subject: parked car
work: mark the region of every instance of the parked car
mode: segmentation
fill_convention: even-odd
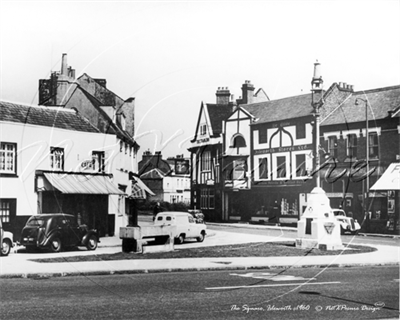
[[[96,230],[88,230],[87,226],[78,224],[75,216],[67,214],[57,213],[55,214],[43,214],[31,216],[28,220],[22,231],[20,244],[26,247],[26,250],[30,252],[35,251],[38,249],[48,249],[54,252],[59,252],[64,248],[68,247],[85,246],[89,250],[96,250],[99,240],[98,234]]]
[[[154,225],[168,225],[175,226],[173,235],[175,239],[175,243],[179,244],[183,243],[185,239],[190,238],[195,238],[199,242],[203,242],[205,238],[206,234],[206,224],[202,223],[196,223],[194,217],[190,213],[186,212],[180,212],[169,211],[158,213],[154,221]]]
[[[1,246],[0,255],[2,256],[6,256],[10,253],[11,249],[13,246],[13,235],[11,232],[5,231],[3,230],[1,218],[0,221],[0,242]]]
[[[348,233],[355,234],[361,229],[361,227],[357,221],[351,217],[347,217],[345,211],[341,209],[333,209],[333,212],[336,219],[340,222],[341,228],[341,234],[344,234],[348,232]]]
[[[192,209],[187,211],[194,217],[196,223],[205,223],[204,219],[204,215],[201,210],[196,209]]]

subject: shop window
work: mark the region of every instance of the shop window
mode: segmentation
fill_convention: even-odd
[[[104,173],[105,169],[105,156],[104,151],[93,151],[92,154],[92,159],[93,169],[94,171]]]
[[[349,134],[347,137],[347,156],[352,158],[356,158],[357,156],[357,136],[354,134]]]
[[[268,179],[268,159],[266,158],[261,158],[263,159],[259,159],[259,179]]]
[[[15,174],[17,173],[16,162],[16,154],[17,146],[15,143],[11,143],[1,142],[0,145],[0,174]]]
[[[212,189],[207,188],[205,189],[201,189],[201,193],[200,202],[201,209],[214,209],[215,207],[215,201],[214,190]]]
[[[370,133],[369,136],[369,157],[372,158],[378,158],[379,156],[379,149],[378,138],[378,134],[376,133]]]
[[[259,142],[260,144],[263,143],[268,143],[268,129],[266,128],[260,128],[258,131],[259,138]]]
[[[330,156],[337,158],[337,150],[338,146],[337,141],[337,137],[335,136],[332,136],[328,137],[328,148]]]
[[[0,203],[0,218],[3,224],[4,223],[8,223],[10,222],[11,210],[11,205],[10,201],[6,200],[1,200]]]
[[[63,148],[55,147],[51,147],[50,150],[50,167],[55,171],[63,171],[64,169],[64,150]]]

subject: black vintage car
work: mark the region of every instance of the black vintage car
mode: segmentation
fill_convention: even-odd
[[[67,214],[57,213],[55,214],[45,214],[35,215],[29,218],[25,226],[22,231],[20,242],[21,245],[25,246],[27,251],[31,252],[40,249],[49,249],[53,252],[60,252],[63,248],[81,246],[86,246],[88,250],[95,250],[99,241],[97,230],[88,230],[87,226],[78,224],[75,216]]]

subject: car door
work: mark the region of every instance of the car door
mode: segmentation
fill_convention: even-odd
[[[187,237],[190,238],[196,237],[198,236],[197,231],[196,224],[194,219],[193,216],[189,215],[188,216],[188,230]]]

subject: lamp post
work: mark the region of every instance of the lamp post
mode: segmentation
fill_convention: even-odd
[[[314,170],[316,170],[316,187],[319,188],[320,186],[320,157],[319,153],[320,147],[319,143],[320,135],[320,109],[323,103],[322,97],[323,91],[323,87],[322,89],[323,82],[320,69],[320,63],[317,61],[314,65],[314,72],[311,84],[313,86],[311,87],[312,97],[311,102],[315,119],[315,125],[314,129],[315,135],[315,159]]]
[[[364,194],[363,192],[363,204],[367,219],[367,232],[369,228],[369,214],[368,210],[369,196],[369,133],[368,112],[368,100],[363,99],[358,97],[355,101],[355,105],[359,105],[359,101],[363,101],[365,104],[365,108],[366,130],[366,135],[365,133],[366,139],[366,189]]]

